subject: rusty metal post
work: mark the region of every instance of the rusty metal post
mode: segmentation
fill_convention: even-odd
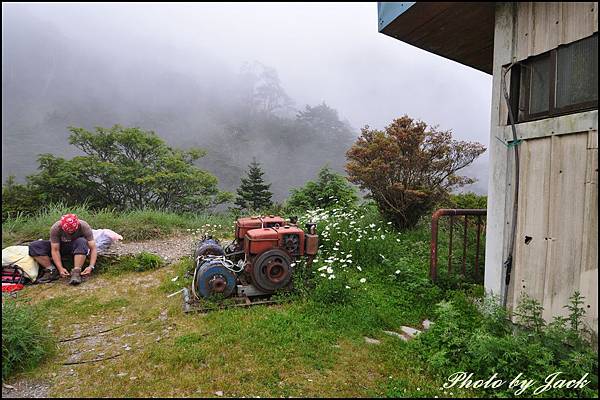
[[[449,243],[448,264],[448,272],[451,273],[452,267],[452,250],[453,234],[454,216],[450,214],[450,230]]]
[[[431,231],[431,237],[430,270],[430,277],[434,282],[437,278],[437,262],[438,240],[438,232],[439,218],[442,216],[447,215],[451,217],[460,215],[465,216],[464,228],[463,259],[463,275],[465,274],[466,264],[466,254],[467,232],[467,215],[473,215],[478,216],[480,220],[481,216],[486,215],[486,209],[439,209],[432,214]],[[478,232],[480,232],[480,227],[478,227]]]
[[[478,263],[479,265],[479,255],[480,245],[481,225],[481,217],[479,214],[477,217],[477,231],[476,246],[475,267],[475,275],[478,276],[479,270]]]
[[[437,250],[438,228],[438,221],[440,216],[437,211],[432,215],[431,230],[431,243],[430,266],[430,277],[432,281],[437,281]]]
[[[462,269],[462,275],[465,276],[466,274],[466,258],[467,238],[467,226],[468,222],[467,219],[467,215],[465,215],[464,217],[464,221],[463,242],[463,248]]]

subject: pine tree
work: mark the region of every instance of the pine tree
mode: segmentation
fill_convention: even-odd
[[[247,173],[247,178],[241,178],[241,183],[237,191],[237,197],[234,203],[241,209],[245,209],[260,210],[269,207],[273,204],[271,200],[272,194],[269,190],[271,184],[266,184],[263,179],[264,172],[262,170],[259,163],[253,158],[253,162],[249,165],[249,169]]]

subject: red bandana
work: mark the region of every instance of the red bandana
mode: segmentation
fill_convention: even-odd
[[[69,234],[71,234],[78,230],[80,224],[79,221],[78,217],[74,214],[66,214],[61,217],[60,222],[61,227],[63,231]]]

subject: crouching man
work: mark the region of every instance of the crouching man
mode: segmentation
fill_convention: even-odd
[[[44,283],[52,281],[62,277],[71,277],[69,284],[78,285],[81,281],[81,276],[86,276],[91,274],[95,267],[97,256],[96,246],[90,225],[83,220],[79,220],[75,214],[67,214],[62,216],[60,220],[53,224],[50,230],[50,240],[37,240],[29,244],[29,255],[33,257],[44,270],[37,282]],[[73,268],[70,273],[62,265],[62,256],[73,256]],[[82,268],[88,255],[90,256],[89,266],[82,272]]]

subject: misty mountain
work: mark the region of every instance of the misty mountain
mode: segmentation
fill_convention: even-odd
[[[304,184],[307,179],[313,179],[321,166],[325,164],[342,173],[346,151],[359,132],[331,106],[323,102],[312,105],[298,104],[287,92],[275,69],[255,61],[240,64],[237,68],[230,68],[213,52],[204,49],[200,39],[192,54],[178,50],[168,43],[156,42],[134,34],[125,35],[115,29],[87,30],[57,22],[68,20],[57,7],[53,18],[41,18],[25,6],[3,7],[2,107],[3,155],[3,181],[11,174],[21,181],[37,167],[37,155],[45,152],[69,158],[79,153],[68,142],[68,126],[91,128],[98,126],[109,127],[115,124],[153,130],[174,147],[203,147],[208,154],[197,163],[218,177],[222,189],[234,192],[253,157],[261,163],[276,200],[281,201],[287,196],[291,187]],[[481,179],[477,184],[465,189],[485,194],[487,183],[487,162],[483,158],[464,172]]]
[[[21,10],[9,9],[3,24],[3,120],[3,179],[14,174],[19,179],[35,171],[37,154],[48,153],[69,157],[77,154],[75,148],[68,144],[68,126],[91,128],[111,125],[137,126],[154,131],[175,147],[202,147],[209,153],[198,164],[216,175],[224,189],[234,191],[253,156],[261,163],[277,200],[284,200],[292,186],[297,186],[314,177],[321,166],[326,164],[343,173],[344,153],[356,137],[356,133],[347,122],[341,121],[334,109],[324,104],[296,110],[293,101],[284,90],[275,70],[256,62],[243,64],[237,72],[215,69],[200,71],[193,75],[171,69],[165,62],[147,55],[157,52],[134,47],[120,59],[111,58],[109,53],[66,38],[55,25],[39,20]]]

